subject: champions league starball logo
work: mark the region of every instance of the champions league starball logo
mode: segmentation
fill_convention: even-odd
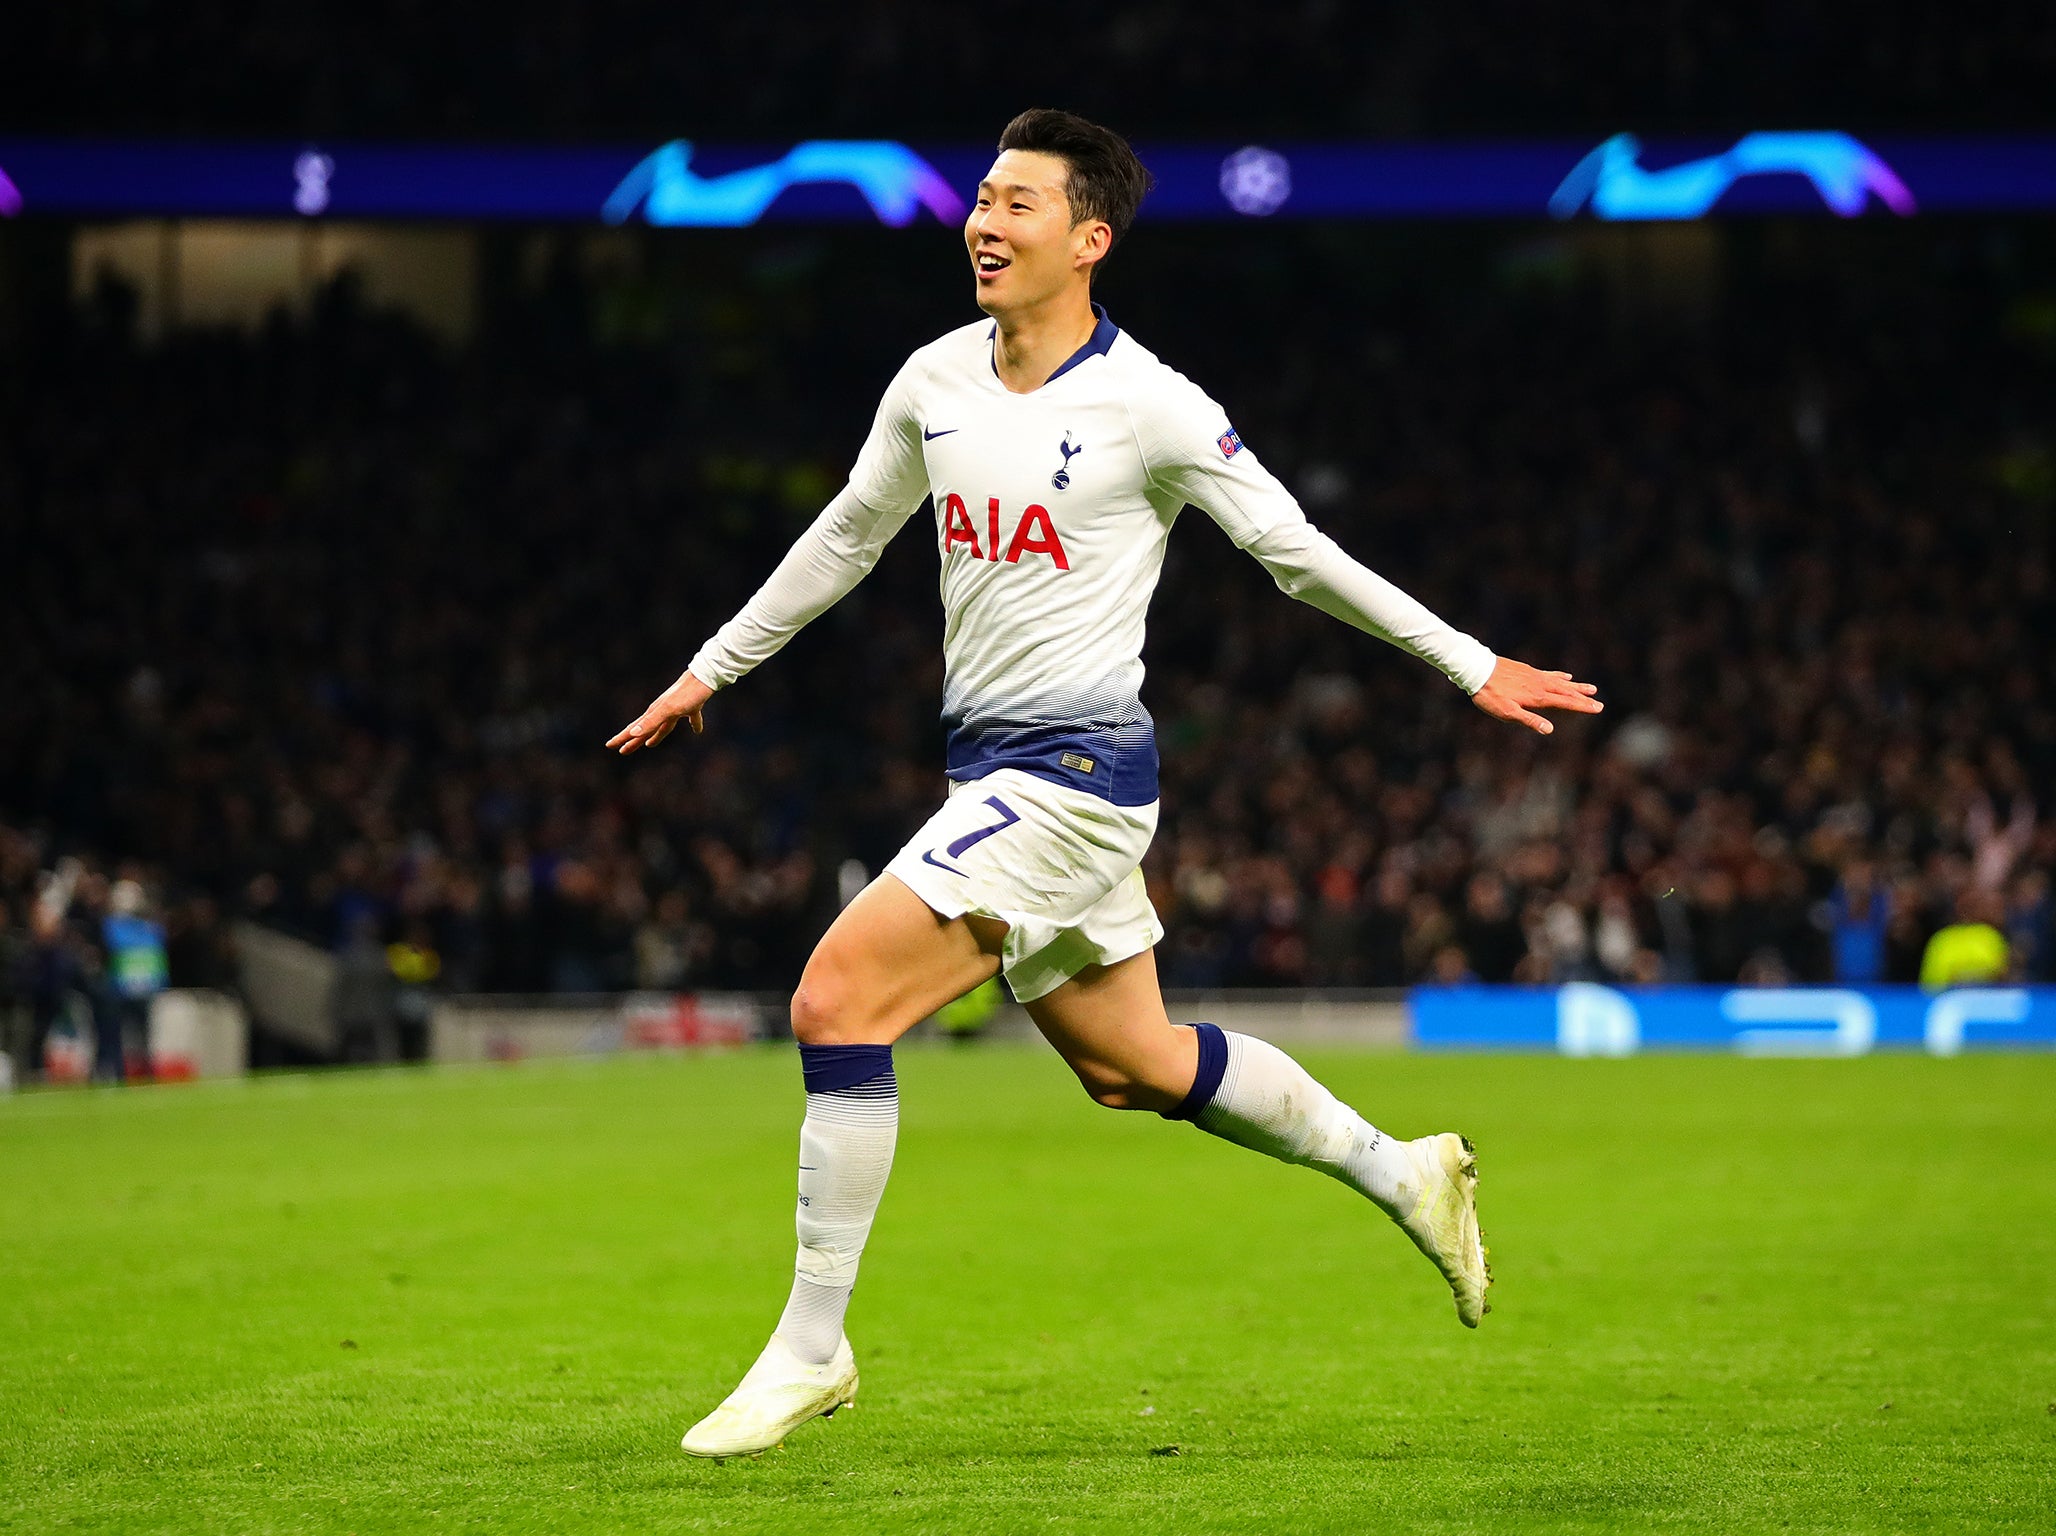
[[[903,144],[890,141],[807,141],[777,160],[713,177],[702,177],[692,167],[693,143],[676,139],[661,146],[634,167],[607,198],[601,211],[608,223],[624,223],[640,209],[645,223],[671,227],[742,227],[756,223],[783,192],[796,185],[838,183],[855,188],[881,223],[894,227],[908,226],[922,207],[945,224],[962,218],[966,210],[962,200],[931,165]]]
[[[1291,165],[1281,153],[1254,145],[1238,150],[1224,159],[1219,173],[1219,188],[1224,199],[1236,212],[1253,217],[1269,216],[1284,205],[1292,193]]]
[[[1577,163],[1549,199],[1550,214],[1564,220],[1588,206],[1594,215],[1604,220],[1688,220],[1703,217],[1736,182],[1747,177],[1792,173],[1807,179],[1833,214],[1847,218],[1859,216],[1872,196],[1901,217],[1915,213],[1915,201],[1902,180],[1878,155],[1846,133],[1831,132],[1757,132],[1746,135],[1723,153],[1656,170],[1645,170],[1638,162],[1643,146],[1633,134],[1618,134],[1606,140]]]

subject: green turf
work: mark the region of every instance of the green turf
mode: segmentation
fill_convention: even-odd
[[[852,1317],[865,1382],[858,1407],[755,1462],[689,1462],[676,1440],[748,1364],[776,1315],[789,1272],[798,1072],[788,1053],[291,1077],[164,1090],[24,1095],[0,1102],[0,1530],[1171,1530],[2043,1530],[2056,1514],[2056,1057],[1569,1061],[1306,1053],[1336,1089],[1397,1132],[1461,1127],[1479,1141],[1498,1310],[1471,1335],[1425,1262],[1347,1190],[1155,1119],[1096,1110],[1046,1052],[995,1046],[902,1051],[904,1134]]]

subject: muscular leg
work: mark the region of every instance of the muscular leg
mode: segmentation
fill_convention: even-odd
[[[1149,951],[1111,965],[1088,968],[1027,1008],[1097,1102],[1114,1108],[1151,1109],[1268,1156],[1316,1169],[1354,1188],[1392,1216],[1450,1282],[1461,1322],[1477,1327],[1490,1278],[1474,1209],[1475,1161],[1468,1143],[1451,1133],[1399,1144],[1371,1125],[1282,1051],[1263,1041],[1204,1025],[1172,1026],[1165,1013]]]
[[[1361,1118],[1281,1050],[1253,1037],[1219,1031],[1214,1025],[1176,1026],[1168,1020],[1158,986],[1152,951],[1113,964],[1089,968],[1028,1007],[1028,1012],[1096,1101],[1113,1108],[1151,1109],[1170,1117],[1191,1119],[1201,1130],[1281,1160],[1312,1167],[1348,1184],[1397,1216],[1415,1199],[1413,1168],[1400,1146]]]
[[[943,919],[893,875],[878,877],[845,908],[813,950],[791,1004],[794,1035],[802,1045],[891,1045],[912,1026],[997,973],[1006,924],[970,915]]]
[[[889,1048],[909,1027],[995,974],[1006,925],[979,918],[943,919],[889,873],[872,884],[843,911],[815,948],[793,999],[791,1017],[806,1077],[807,1109],[801,1136],[795,1281],[776,1332],[807,1365],[827,1365],[841,1346],[844,1318],[863,1250],[890,1171],[897,1134],[898,1101]]]
[[[831,1414],[854,1398],[859,1376],[842,1328],[860,1259],[890,1172],[897,1134],[898,1100],[890,1046],[913,1024],[995,974],[1006,925],[976,918],[943,919],[889,873],[869,886],[837,918],[811,955],[792,1001],[792,1026],[800,1047],[807,1093],[800,1143],[795,1277],[787,1304],[770,1341],[734,1392],[685,1435],[683,1449],[707,1458],[760,1453],[813,1415]]]
[[[1173,1025],[1168,1018],[1160,992],[1153,949],[1110,965],[1089,967],[1047,995],[1025,1005],[1031,1019],[1072,1068],[1093,1100],[1109,1108],[1167,1111],[1177,1108],[1192,1088],[1198,1066],[1198,1037],[1195,1029]]]

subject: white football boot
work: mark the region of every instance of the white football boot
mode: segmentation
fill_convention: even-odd
[[[1395,1218],[1417,1247],[1437,1265],[1451,1287],[1460,1322],[1473,1329],[1490,1307],[1485,1297],[1492,1280],[1476,1212],[1476,1156],[1470,1141],[1456,1133],[1442,1133],[1407,1142],[1404,1147],[1415,1167],[1418,1197],[1410,1213]]]
[[[834,1359],[824,1366],[800,1361],[783,1337],[775,1333],[735,1390],[682,1438],[682,1448],[688,1455],[719,1459],[735,1456],[754,1456],[780,1444],[789,1432],[815,1417],[827,1417],[852,1403],[858,1387],[858,1370],[847,1337],[840,1339]]]

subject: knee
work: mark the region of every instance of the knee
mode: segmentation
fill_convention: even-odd
[[[831,1045],[860,1043],[853,1032],[856,1025],[847,990],[838,983],[832,972],[819,974],[811,966],[791,998],[790,1018],[793,1035],[799,1043],[807,1045]]]

